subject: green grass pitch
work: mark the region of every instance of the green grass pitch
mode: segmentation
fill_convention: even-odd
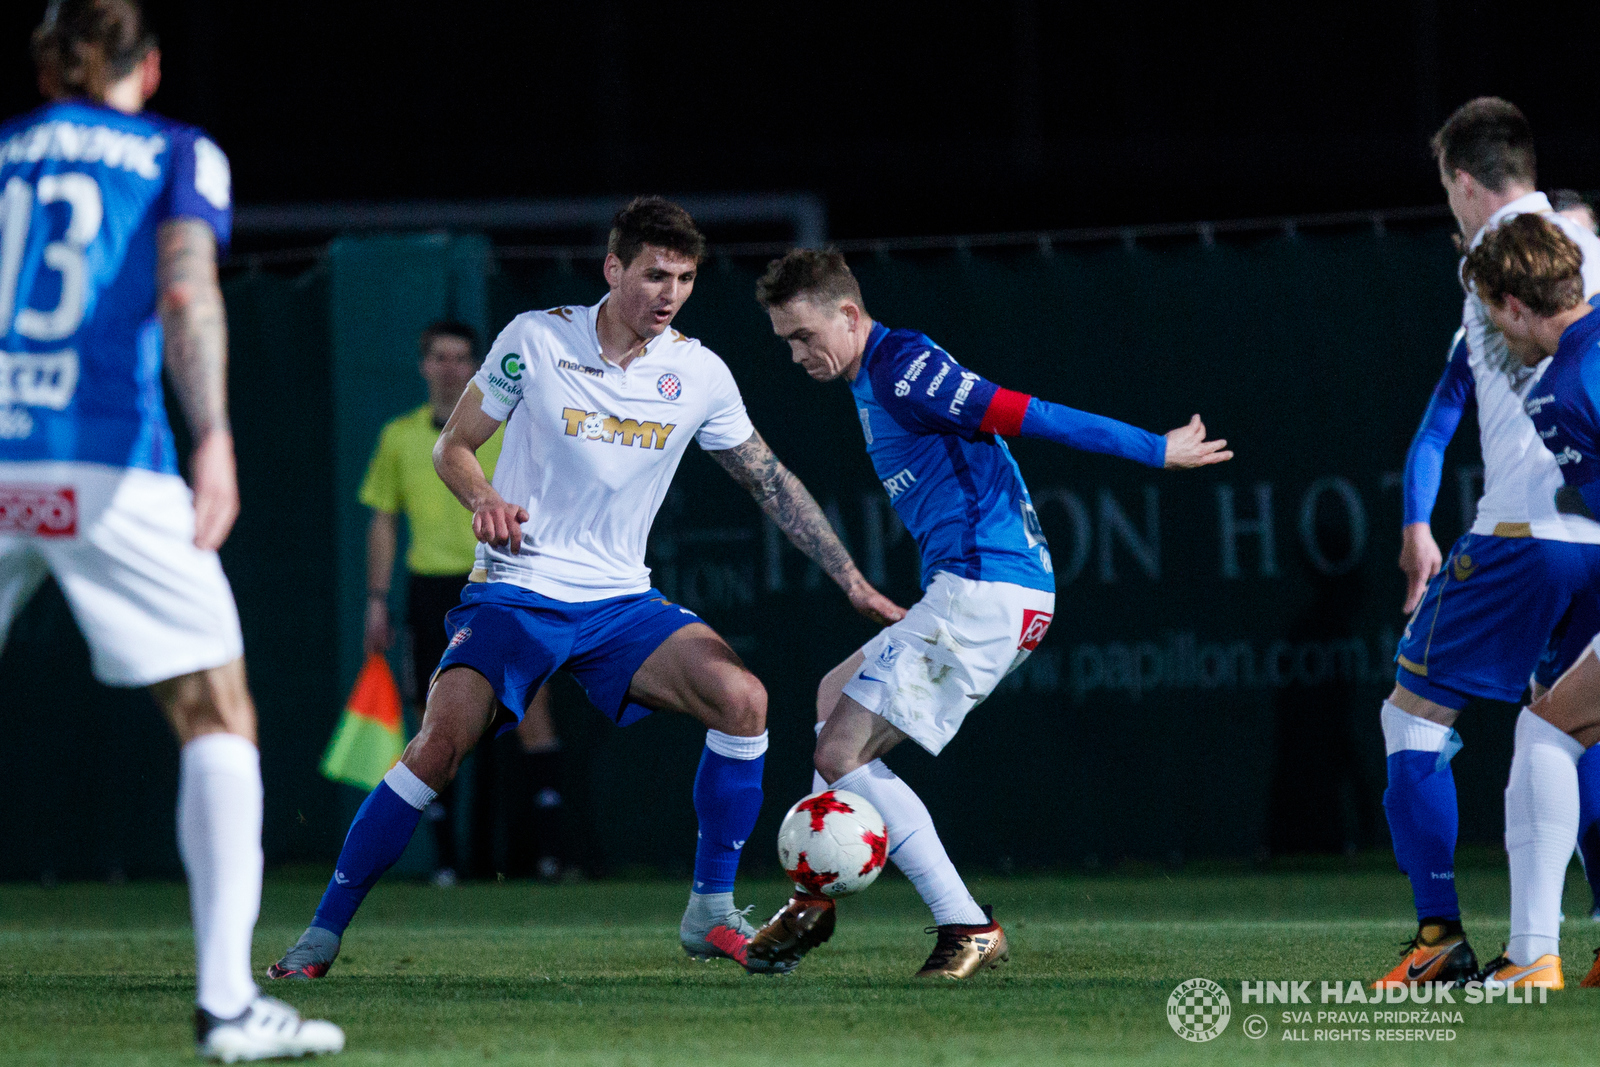
[[[877,1067],[968,1064],[1593,1063],[1599,1046],[1600,992],[1576,988],[1600,942],[1600,925],[1575,915],[1563,929],[1568,989],[1541,1005],[1463,1005],[1449,1045],[1283,1040],[1284,1030],[1394,1029],[1386,1024],[1283,1023],[1284,1005],[1241,1005],[1241,980],[1310,980],[1314,1002],[1322,980],[1371,979],[1392,963],[1409,933],[1407,885],[1390,867],[1337,865],[1260,873],[1221,868],[1099,876],[975,878],[978,898],[993,902],[1012,939],[1012,963],[966,983],[928,986],[909,980],[930,947],[926,914],[905,882],[892,875],[842,906],[837,936],[785,979],[749,977],[731,963],[694,964],[677,948],[676,925],[686,887],[674,882],[615,881],[548,887],[508,882],[440,890],[396,880],[379,885],[346,939],[345,952],[327,980],[270,988],[308,1014],[331,1018],[347,1028],[348,1050],[336,1063],[356,1064],[777,1064]],[[185,897],[177,884],[0,886],[0,1064],[159,1064],[191,1062],[192,959]],[[321,889],[309,871],[270,877],[253,953],[258,972],[300,933]],[[1182,1041],[1166,1023],[1166,999],[1177,983],[1198,976],[1218,981],[1233,1001],[1229,1027],[1206,1045]],[[1462,870],[1462,894],[1476,949],[1492,956],[1506,934],[1504,867],[1487,862]],[[740,897],[764,915],[781,903],[786,887],[774,882],[743,883]],[[1566,898],[1570,911],[1586,907],[1589,893],[1574,872]],[[1253,1041],[1242,1032],[1250,1013],[1267,1018],[1267,1036]],[[1314,1003],[1298,1011],[1339,1010]]]

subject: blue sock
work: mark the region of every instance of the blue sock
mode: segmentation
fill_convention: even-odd
[[[753,831],[762,801],[762,779],[767,738],[765,733],[755,738],[737,737],[710,730],[695,779],[693,796],[699,827],[695,858],[693,891],[700,894],[731,892],[742,848]]]
[[[1594,907],[1600,908],[1600,744],[1586,749],[1577,764],[1580,804],[1578,842],[1586,874],[1594,900]]]
[[[401,857],[423,813],[404,800],[384,780],[371,792],[358,811],[349,829],[333,875],[323,896],[311,924],[341,936],[372,886]]]
[[[1418,921],[1428,918],[1459,919],[1460,913],[1454,879],[1453,856],[1458,830],[1458,814],[1455,784],[1449,763],[1435,751],[1401,750],[1387,756],[1388,782],[1383,798],[1397,861],[1412,883]]]

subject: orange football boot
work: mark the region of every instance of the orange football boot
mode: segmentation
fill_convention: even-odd
[[[1376,989],[1392,985],[1411,985],[1436,982],[1459,983],[1474,977],[1478,971],[1477,959],[1466,939],[1459,920],[1429,919],[1420,924],[1417,934],[1406,946],[1403,957],[1397,966],[1373,984]]]

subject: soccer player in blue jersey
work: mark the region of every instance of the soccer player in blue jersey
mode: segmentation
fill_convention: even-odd
[[[160,78],[160,55],[132,0],[60,0],[50,5],[32,40],[41,88],[51,102],[0,127],[0,646],[15,617],[48,574],[57,580],[88,643],[95,676],[107,685],[148,687],[182,743],[177,827],[179,848],[188,877],[197,956],[196,1033],[201,1055],[229,1061],[341,1050],[342,1031],[259,994],[250,974],[250,942],[260,902],[262,797],[254,708],[247,689],[237,611],[216,553],[239,511],[226,402],[226,330],[215,264],[230,235],[230,173],[225,155],[202,131],[143,111]],[[193,434],[192,493],[181,477],[163,401],[164,366]]]
[[[925,597],[825,677],[819,688],[815,788],[851,791],[869,800],[886,819],[891,858],[918,890],[937,923],[937,944],[917,977],[959,979],[1007,959],[1006,937],[988,908],[976,903],[949,859],[923,802],[881,759],[907,737],[936,756],[956,733],[967,714],[1036,648],[1052,621],[1055,589],[1051,557],[1025,484],[1002,438],[1023,435],[1131,459],[1151,467],[1200,467],[1231,459],[1223,440],[1208,441],[1199,417],[1163,436],[1000,387],[964,368],[932,340],[914,330],[890,328],[871,319],[844,256],[832,251],[796,250],[771,263],[756,290],[777,334],[790,344],[794,360],[816,381],[847,380],[869,455],[896,512],[918,542]],[[835,918],[832,900],[797,889],[796,894],[752,939],[745,964],[752,972],[787,968],[832,934]]]
[[[1511,877],[1511,931],[1504,955],[1488,964],[1480,976],[1487,984],[1564,986],[1559,947],[1562,889],[1570,856],[1577,839],[1595,847],[1600,831],[1600,640],[1598,636],[1556,684],[1518,716],[1510,775],[1505,796],[1506,841]],[[1545,448],[1554,456],[1564,479],[1553,500],[1564,513],[1600,516],[1600,317],[1585,296],[1582,247],[1549,218],[1529,213],[1499,224],[1466,258],[1462,276],[1527,367],[1551,358],[1523,404]],[[1600,590],[1600,546],[1583,545],[1583,564],[1589,590]],[[1581,985],[1600,987],[1600,955]]]
[[[1396,685],[1380,709],[1388,778],[1384,804],[1397,861],[1411,881],[1418,930],[1397,964],[1377,981],[1381,984],[1459,981],[1480,970],[1461,921],[1453,859],[1459,820],[1451,759],[1462,743],[1453,725],[1471,698],[1518,701],[1532,678],[1537,696],[1581,653],[1600,622],[1595,595],[1585,592],[1587,551],[1600,540],[1600,522],[1559,511],[1552,496],[1562,477],[1521,405],[1538,376],[1537,361],[1526,364],[1491,323],[1479,297],[1469,291],[1464,300],[1462,326],[1405,461],[1402,567],[1409,579],[1405,610],[1411,614],[1396,655]],[[1463,242],[1473,247],[1507,219],[1535,213],[1564,229],[1581,250],[1585,295],[1600,291],[1600,239],[1552,210],[1545,195],[1536,191],[1535,147],[1527,121],[1515,106],[1497,98],[1479,98],[1456,110],[1432,140],[1442,183]],[[1428,523],[1441,480],[1444,453],[1470,397],[1476,402],[1485,484],[1471,528],[1443,560]]]

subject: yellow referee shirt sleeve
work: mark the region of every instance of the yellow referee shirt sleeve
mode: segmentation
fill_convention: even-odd
[[[385,425],[359,491],[359,500],[365,506],[390,514],[398,514],[402,509],[403,502],[400,451],[397,440],[400,418]]]

